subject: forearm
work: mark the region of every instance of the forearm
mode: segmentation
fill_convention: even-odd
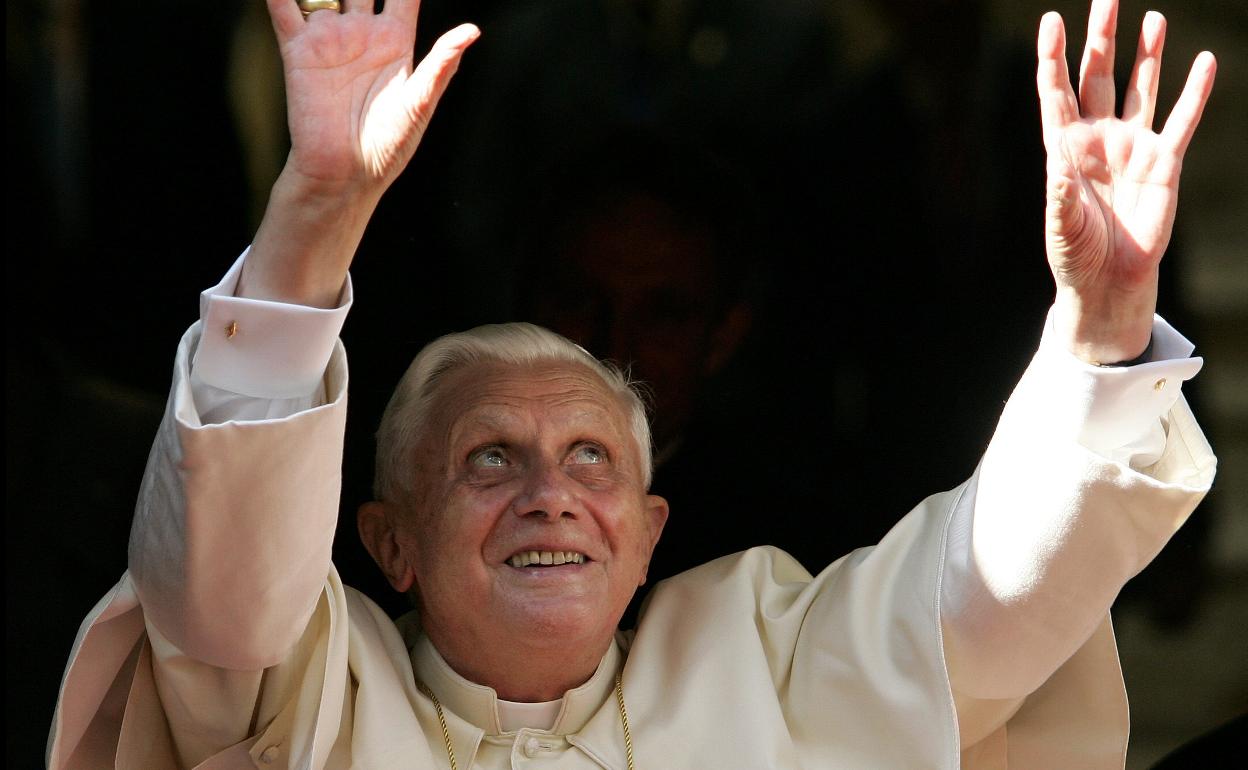
[[[428,56],[413,66],[417,3],[395,3],[376,14],[347,13],[305,24],[293,2],[268,4],[284,66],[291,151],[273,190],[239,289],[239,296],[320,307],[333,307],[368,221],[383,193],[404,169],[416,149],[464,51],[480,34],[474,26],[464,24],[438,38]]]
[[[1142,354],[1148,345],[1153,324],[1157,290],[1155,280],[1148,285],[1131,289],[1114,286],[1105,289],[1105,295],[1092,298],[1080,295],[1067,287],[1059,287],[1054,307],[1053,322],[1056,332],[1065,342],[1066,349],[1080,360],[1095,365],[1104,365],[1133,360]]]
[[[236,296],[330,309],[337,305],[350,264],[382,192],[351,185],[318,183],[305,177],[288,164],[275,184],[236,289]]]
[[[148,617],[177,646],[192,657],[228,668],[264,667],[277,661],[299,635],[328,574],[331,539],[336,525],[346,381],[345,361],[341,350],[331,355],[350,300],[349,282],[340,308],[321,310],[233,297],[234,279],[242,266],[236,264],[221,285],[204,294],[201,325],[189,332],[179,352],[169,406],[150,458],[131,535],[130,566]]]
[[[1022,698],[1044,682],[1091,635],[1124,583],[1150,561],[1200,500],[1212,479],[1215,460],[1177,391],[1179,382],[1195,374],[1198,358],[1102,372],[1062,357],[1065,353],[1049,338],[1014,393],[978,472],[976,485],[954,517],[947,546],[941,612],[950,676],[955,691],[978,699]],[[1163,340],[1161,356],[1169,355],[1174,343]]]

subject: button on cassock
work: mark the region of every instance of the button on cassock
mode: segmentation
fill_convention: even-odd
[[[540,744],[536,738],[530,737],[525,743],[524,748],[525,754],[531,758],[537,756],[540,751]]]
[[[542,741],[535,737],[529,737],[524,743],[523,748],[525,755],[530,758],[534,758],[543,752],[551,751],[555,749],[555,744],[550,742]]]

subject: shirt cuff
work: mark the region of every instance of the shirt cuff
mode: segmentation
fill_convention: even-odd
[[[353,299],[352,285],[348,275],[337,308],[323,309],[300,305],[238,297],[234,294],[249,248],[236,261],[219,284],[202,293],[200,303],[203,333],[192,363],[195,378],[202,383],[245,396],[268,399],[283,399],[304,397],[315,391],[321,381]]]
[[[1194,377],[1203,365],[1203,358],[1190,356],[1195,346],[1159,316],[1154,316],[1152,361],[1127,367],[1101,367],[1083,362],[1067,350],[1056,337],[1050,311],[1037,358],[1044,363],[1046,386],[1070,397],[1071,408],[1053,429],[1070,432],[1078,443],[1101,456],[1138,468],[1150,465],[1159,458],[1165,446],[1166,430],[1164,419],[1180,396],[1182,383]]]

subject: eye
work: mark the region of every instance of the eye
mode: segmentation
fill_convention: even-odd
[[[473,451],[469,456],[469,460],[472,465],[480,467],[503,467],[508,464],[508,460],[503,448],[496,446],[486,446]]]
[[[574,464],[601,464],[607,462],[607,455],[604,449],[595,444],[579,444],[572,451],[569,457],[570,462]]]

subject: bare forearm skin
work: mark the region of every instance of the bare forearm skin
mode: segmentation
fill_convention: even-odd
[[[287,165],[274,185],[265,214],[255,238],[236,291],[236,296],[324,308],[336,307],[351,262],[381,195],[380,191],[364,190],[312,181],[301,176]]]
[[[1134,292],[1117,291],[1112,285],[1105,293],[1116,296],[1089,297],[1069,288],[1058,288],[1053,318],[1054,329],[1069,352],[1087,364],[1104,365],[1134,360],[1144,352],[1150,340],[1156,303],[1156,281]]]

